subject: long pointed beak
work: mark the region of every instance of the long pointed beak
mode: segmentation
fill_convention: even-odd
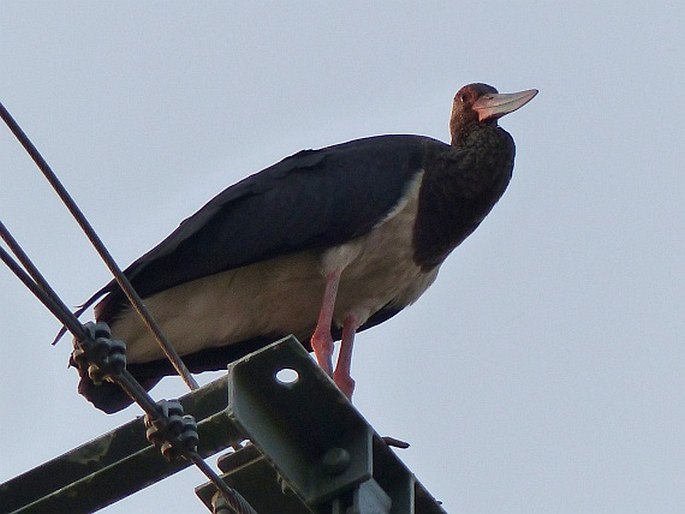
[[[481,122],[490,119],[497,119],[518,109],[525,105],[537,95],[538,89],[532,89],[514,93],[487,94],[480,97],[471,107],[477,112]]]

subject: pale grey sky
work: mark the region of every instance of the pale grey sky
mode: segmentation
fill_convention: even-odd
[[[447,260],[434,287],[414,306],[388,322],[359,336],[353,363],[357,406],[378,431],[413,443],[399,455],[450,513],[685,512],[685,374],[683,277],[685,176],[683,169],[685,66],[682,30],[685,8],[677,2],[341,2],[330,8],[321,3],[137,2],[0,2],[0,98],[51,163],[122,266],[155,245],[181,221],[226,186],[302,148],[315,148],[371,134],[420,133],[445,140],[452,95],[462,84],[483,80],[506,92],[536,87],[542,92],[530,105],[501,121],[517,141],[517,163],[510,188],[481,227]],[[0,269],[0,410],[5,416],[0,442],[1,482],[138,416],[137,407],[107,417],[76,394],[76,371],[65,368],[71,344],[49,345],[58,325],[6,269]],[[0,129],[0,215],[70,306],[79,304],[109,279],[105,269],[7,129]],[[192,469],[106,509],[107,513],[205,511],[192,492],[205,478]],[[185,391],[179,379],[166,379],[153,396],[170,397]]]

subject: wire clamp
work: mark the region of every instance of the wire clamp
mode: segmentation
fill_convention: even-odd
[[[88,336],[85,340],[75,340],[70,362],[78,368],[82,377],[86,372],[95,385],[100,385],[107,376],[119,376],[126,367],[126,345],[124,341],[111,338],[111,331],[109,326],[103,322],[94,323],[89,322],[82,325]]]
[[[160,416],[156,419],[152,419],[147,415],[145,416],[146,436],[149,441],[159,448],[164,457],[169,461],[176,460],[186,452],[196,452],[199,439],[196,420],[192,415],[185,414],[182,406],[178,400],[162,400],[157,403]]]

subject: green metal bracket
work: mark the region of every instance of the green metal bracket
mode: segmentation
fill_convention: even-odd
[[[169,463],[162,456],[159,451],[146,440],[143,419],[139,418],[120,427],[0,485],[0,511],[4,513],[93,512],[154,483],[190,465],[184,461]],[[222,378],[179,399],[185,411],[194,415],[198,423],[198,431],[200,439],[199,452],[204,458],[238,443],[243,439],[226,413],[227,397],[226,378]]]
[[[357,413],[331,380],[322,372],[295,338],[289,338],[265,348],[230,366],[228,371],[229,415],[255,445],[261,449],[279,472],[308,504],[316,505],[336,497],[344,487],[350,489],[372,477],[371,448],[372,429]],[[278,373],[289,369],[293,382],[279,382]]]
[[[253,444],[219,460],[219,467],[226,473],[221,477],[232,487],[238,490],[258,512],[290,514],[322,513],[395,514],[441,514],[445,512],[321,369],[294,337],[288,337],[231,364],[228,371],[228,415]],[[196,493],[210,509],[214,490],[210,483],[197,488]],[[291,378],[280,378],[285,373]]]
[[[207,457],[231,446],[237,447],[248,438],[249,444],[219,459],[223,479],[262,514],[446,514],[440,506],[317,365],[294,337],[289,337],[231,364],[227,376],[181,398],[185,412],[192,414],[198,423],[200,456]],[[0,485],[0,513],[93,512],[160,480],[188,466],[185,461],[168,463],[146,439],[143,418],[139,418]],[[197,494],[211,511],[215,487],[209,483],[196,488]],[[290,370],[290,378],[281,378],[281,370]]]

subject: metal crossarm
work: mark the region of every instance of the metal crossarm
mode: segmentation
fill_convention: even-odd
[[[294,337],[288,337],[230,364],[227,376],[182,397],[180,403],[197,421],[200,456],[207,457],[229,447],[238,448],[219,459],[222,480],[233,489],[258,513],[267,514],[446,514],[441,507],[314,361]],[[188,461],[168,462],[146,438],[143,419],[139,418],[0,485],[0,513],[93,512],[140,490],[190,465]],[[197,488],[195,492],[210,511],[222,514],[231,512],[213,484],[209,482]]]
[[[0,511],[22,513],[67,512],[92,512],[121,499],[191,465],[189,461],[176,461],[169,463],[145,437],[145,426],[141,417],[120,427],[0,485]],[[225,377],[184,396],[180,400],[186,412],[192,412],[198,422],[198,432],[200,439],[199,453],[203,458],[212,455],[230,446],[238,444],[243,438],[226,414],[227,398]]]

